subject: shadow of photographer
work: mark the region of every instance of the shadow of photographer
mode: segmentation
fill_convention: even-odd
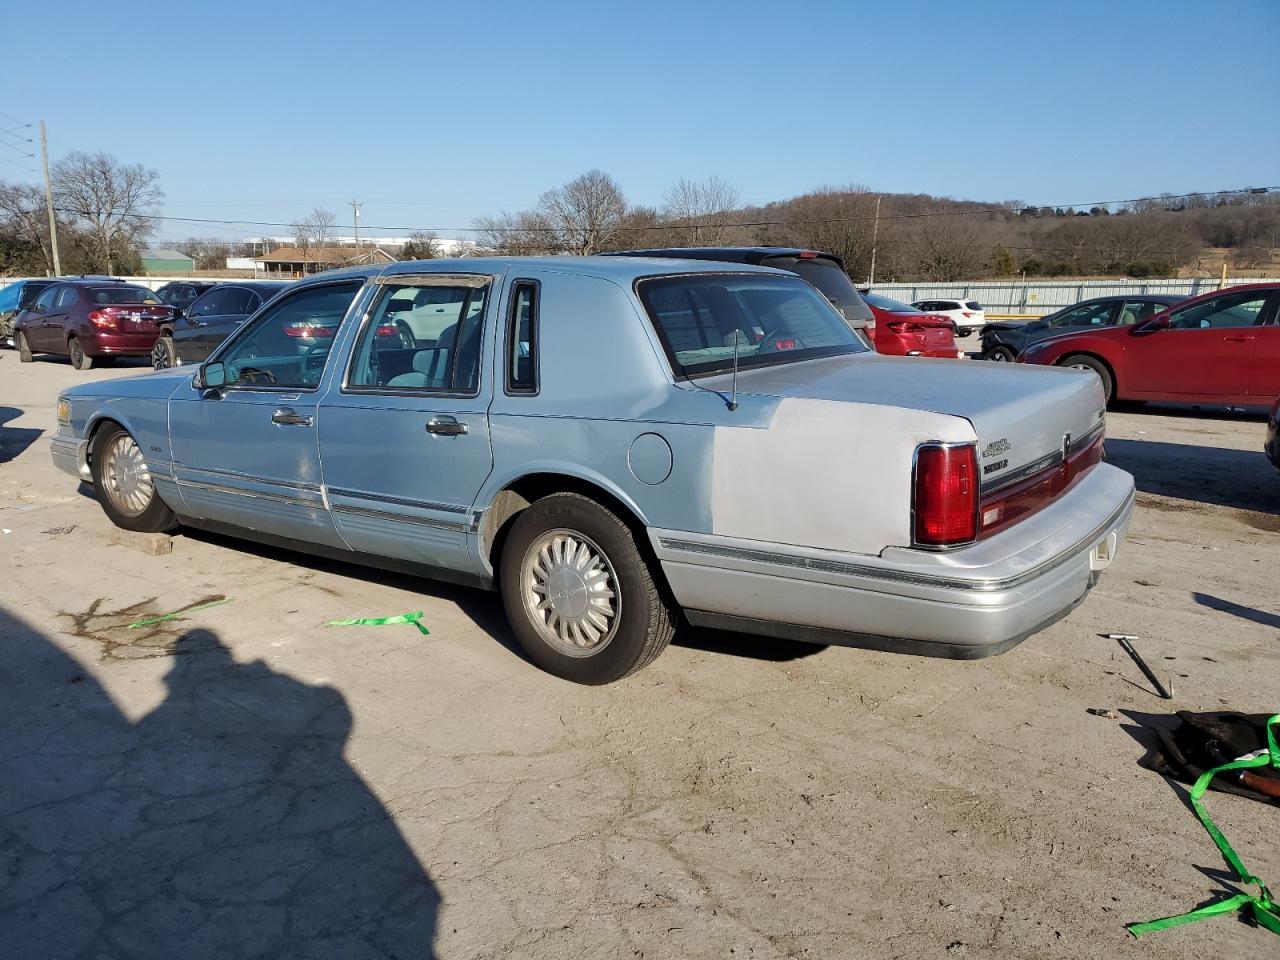
[[[273,670],[263,662],[238,663],[214,632],[186,631],[174,643],[164,702],[136,723],[130,723],[90,674],[38,632],[0,610],[0,951],[7,960],[98,955],[167,958],[328,957],[431,958],[440,895],[378,798],[342,755],[353,721],[343,696],[331,687],[309,685]]]

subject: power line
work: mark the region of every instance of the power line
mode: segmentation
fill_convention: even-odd
[[[32,127],[31,123],[19,119],[0,110],[0,116],[10,121],[19,125],[19,127],[28,128]]]
[[[782,226],[862,222],[874,220],[873,215],[817,218],[793,218],[728,222],[692,222],[656,224],[638,224],[626,228],[635,231],[669,231],[674,229]],[[1091,202],[1027,205],[1023,209],[1058,209],[1104,207],[1145,202],[1164,203],[1175,200],[1195,198],[1217,198],[1237,195],[1269,193],[1280,189],[1280,185],[1185,193]],[[545,232],[543,227],[460,227],[364,224],[365,229],[371,231],[385,231],[518,234]],[[153,214],[127,213],[130,218],[152,221],[208,224],[212,225],[290,228],[294,225],[288,222],[166,216]],[[946,211],[881,215],[880,220],[911,220],[938,217],[994,214],[1019,215],[1014,209],[1004,206],[972,210]],[[77,211],[59,208],[59,212],[73,213]]]

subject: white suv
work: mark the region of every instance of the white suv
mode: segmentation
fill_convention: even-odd
[[[973,331],[981,329],[985,324],[985,311],[981,304],[975,300],[945,299],[918,300],[911,305],[927,313],[945,315],[952,321],[957,336],[968,337]]]

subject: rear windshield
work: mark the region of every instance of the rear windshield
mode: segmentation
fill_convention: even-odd
[[[642,281],[638,288],[640,297],[678,374],[691,376],[731,370],[736,352],[738,365],[744,368],[765,366],[812,358],[866,352],[865,344],[826,299],[805,282],[778,275],[711,275],[678,275]]]
[[[983,308],[981,304],[975,300],[967,300],[964,305],[970,310],[977,311],[981,311]]]
[[[49,283],[28,283],[23,286],[21,293],[19,305],[19,309],[25,309],[29,307],[40,293],[49,286]]]
[[[158,304],[162,302],[150,289],[134,286],[114,286],[108,287],[93,288],[92,296],[95,303],[105,305],[142,303],[149,304]]]
[[[761,261],[762,265],[792,271],[816,287],[843,311],[846,317],[852,320],[872,320],[873,316],[867,308],[862,298],[844,271],[835,261],[825,257],[805,258],[786,256],[767,257]]]
[[[862,295],[866,302],[878,309],[896,313],[915,314],[924,312],[917,308],[885,296],[868,292]]]

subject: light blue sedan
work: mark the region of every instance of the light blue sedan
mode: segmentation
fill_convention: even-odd
[[[871,352],[826,299],[799,277],[772,269],[701,261],[563,257],[440,260],[331,272],[298,283],[255,314],[201,366],[81,385],[60,396],[53,460],[92,487],[111,522],[131,530],[211,529],[322,554],[500,590],[513,631],[532,660],[561,677],[584,683],[612,682],[645,666],[665,648],[679,620],[761,634],[955,657],[979,657],[1006,649],[1072,610],[1112,560],[1133,508],[1133,478],[1102,462],[1103,400],[1097,378],[1081,371],[884,357]]]

